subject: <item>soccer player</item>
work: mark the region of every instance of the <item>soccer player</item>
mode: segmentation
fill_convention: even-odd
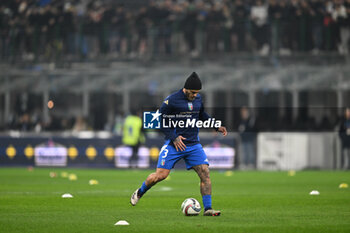
[[[211,182],[209,174],[209,165],[207,157],[200,143],[198,135],[199,129],[196,127],[179,128],[181,127],[171,128],[162,127],[162,130],[165,135],[165,143],[160,152],[156,172],[150,174],[140,187],[132,194],[130,202],[134,207],[143,195],[153,186],[167,177],[174,166],[180,159],[184,159],[186,164],[187,169],[194,169],[200,178],[200,188],[204,209],[204,216],[219,216],[222,212],[212,209],[211,186]],[[201,120],[204,121],[211,117],[205,112],[199,90],[201,90],[202,84],[197,74],[194,71],[187,79],[185,83],[184,88],[168,96],[163,103],[160,109],[161,115],[191,115],[191,119]],[[216,129],[226,137],[227,131],[223,125]]]

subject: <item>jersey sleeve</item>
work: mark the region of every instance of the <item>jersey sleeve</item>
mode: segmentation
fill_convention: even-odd
[[[199,119],[203,121],[207,120],[208,119],[212,117],[206,112],[205,112],[203,103],[201,103],[201,105],[199,115]],[[217,131],[218,131],[218,128],[213,128]]]
[[[160,109],[160,113],[163,115],[171,115],[172,113],[172,107],[171,102],[169,98],[169,96],[162,104]],[[169,139],[173,141],[179,136],[176,134],[175,133],[175,129],[173,128],[165,128],[161,127],[161,131],[164,133],[166,141],[167,140]]]
[[[201,105],[199,115],[199,119],[203,121],[207,120],[207,119],[211,118],[209,114],[205,112],[203,103],[201,103]]]

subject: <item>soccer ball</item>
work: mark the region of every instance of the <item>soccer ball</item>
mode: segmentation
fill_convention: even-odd
[[[186,198],[188,199],[184,200],[181,206],[181,209],[184,215],[187,216],[192,216],[199,215],[201,208],[200,204],[196,199],[192,198]]]

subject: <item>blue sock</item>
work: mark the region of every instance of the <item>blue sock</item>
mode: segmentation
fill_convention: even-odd
[[[203,196],[202,197],[203,203],[205,211],[208,209],[211,209],[212,208],[212,204],[211,195],[205,195]]]
[[[144,181],[142,184],[142,185],[139,190],[138,195],[141,196],[145,194],[150,188],[151,187],[147,187]]]

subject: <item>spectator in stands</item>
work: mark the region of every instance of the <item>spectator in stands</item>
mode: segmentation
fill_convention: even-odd
[[[159,7],[155,1],[153,0],[151,0],[149,3],[147,14],[149,18],[150,22],[150,29],[149,27],[150,33],[150,50],[151,50],[153,55],[154,55],[158,54],[159,46],[158,42],[159,28],[159,23],[160,12]]]
[[[32,121],[31,120],[29,113],[24,113],[24,114],[20,116],[19,120],[18,129],[21,131],[29,131],[33,130],[34,125]]]
[[[171,12],[171,2],[170,0],[166,0],[160,4],[158,11],[159,11],[158,19],[157,19],[159,23],[158,28],[158,45],[161,52],[167,54],[171,54],[171,42],[172,28],[172,24],[174,20],[174,17]]]
[[[326,37],[325,37],[327,41],[326,46],[326,50],[338,50],[338,45],[340,40],[339,25],[338,21],[335,20],[338,16],[337,10],[335,9],[339,8],[339,3],[335,2],[338,0],[335,0],[331,1],[327,1],[326,4],[326,10],[327,14],[326,19]]]
[[[313,52],[314,54],[318,54],[321,49],[322,49],[323,41],[323,22],[325,15],[325,10],[324,6],[320,0],[311,0],[310,4],[311,24],[312,32]]]
[[[298,42],[298,27],[299,23],[298,19],[299,5],[299,0],[291,0],[291,1],[288,6],[287,15],[288,19],[288,23],[286,35],[288,37],[287,48],[291,50],[292,51],[297,51],[299,47]]]
[[[84,58],[85,58],[95,50],[93,46],[94,46],[92,42],[93,41],[94,31],[92,19],[90,16],[92,10],[91,9],[91,4],[84,6],[82,6],[82,11],[78,18],[80,27],[80,55]]]
[[[229,7],[227,4],[223,4],[222,12],[224,17],[223,22],[222,32],[223,36],[222,35],[224,50],[226,52],[230,52],[231,50],[231,31],[233,24],[233,20],[230,8]]]
[[[46,40],[45,57],[48,58],[54,59],[62,53],[62,31],[64,27],[62,23],[63,19],[63,14],[62,7],[53,6],[47,5],[47,9],[46,16],[48,20],[47,24],[45,25],[46,29]]]
[[[288,40],[289,42],[288,33],[288,23],[290,18],[288,14],[289,13],[289,9],[286,0],[281,0],[283,1],[279,1],[279,5],[281,14],[279,30],[279,34],[280,42],[279,54],[282,55],[290,55],[291,51],[288,48]]]
[[[211,7],[208,13],[207,20],[207,52],[211,53],[214,52],[218,52],[219,50],[219,45],[222,41],[222,34],[223,24],[225,19],[222,10],[222,6],[220,3],[216,3],[211,6]]]
[[[71,3],[65,3],[64,7],[64,11],[62,15],[62,35],[64,47],[64,52],[67,54],[76,54],[77,36],[75,32],[77,31],[75,19],[75,13],[76,15],[75,9]]]
[[[42,127],[44,130],[45,131],[62,131],[61,118],[57,116],[50,115],[48,119],[42,123]]]
[[[72,132],[77,132],[84,131],[88,130],[88,126],[86,121],[83,116],[78,116],[76,119],[72,130],[74,131]]]
[[[240,118],[241,116],[240,122],[238,127],[238,131],[240,134],[243,152],[243,168],[253,169],[256,168],[256,138],[255,117],[248,111],[250,110],[246,107],[242,107],[240,111]]]
[[[118,6],[112,5],[111,7],[107,9],[104,15],[104,21],[105,19],[108,23],[108,45],[109,51],[113,56],[118,54],[120,51],[120,43],[119,28],[119,21],[121,20],[120,16],[121,14],[119,13],[121,9],[118,9],[122,6]]]
[[[38,55],[39,51],[39,47],[40,39],[39,37],[41,29],[39,23],[40,17],[39,13],[39,9],[35,8],[36,7],[31,7],[27,12],[26,18],[27,18],[25,27],[26,29],[26,51],[28,56],[32,59],[33,59]]]
[[[345,0],[344,6],[346,9],[346,18],[344,23],[344,27],[342,28],[341,35],[342,46],[343,48],[344,54],[348,55],[349,54],[350,32],[350,0]]]
[[[89,54],[91,58],[97,57],[98,54],[102,52],[101,47],[101,37],[103,33],[102,32],[101,21],[103,17],[104,10],[100,2],[94,2],[89,6],[88,13],[88,35],[87,40],[88,46],[90,50]]]
[[[247,31],[246,28],[246,24],[249,19],[249,13],[245,6],[241,0],[236,0],[233,7],[233,20],[234,22],[232,30],[232,36],[233,42],[232,42],[234,50],[239,51],[245,51],[246,49],[246,35]]]
[[[268,50],[268,39],[267,41],[268,35],[268,27],[267,23],[268,15],[268,8],[266,4],[263,4],[262,0],[256,0],[254,5],[252,6],[251,10],[251,14],[250,16],[252,21],[253,31],[253,38],[255,38],[256,39],[257,47],[261,54],[267,54]]]
[[[172,10],[172,14],[174,18],[172,26],[172,54],[177,55],[185,52],[186,49],[185,46],[190,47],[190,46],[187,41],[185,41],[183,34],[185,34],[186,27],[192,27],[193,25],[191,20],[190,20],[184,24],[185,20],[184,19],[186,15],[185,8],[184,4],[174,4]],[[194,43],[196,42],[194,41],[190,41]]]
[[[299,33],[298,31],[299,39],[299,50],[303,52],[309,51],[311,48],[311,30],[310,26],[311,22],[311,13],[309,3],[305,0],[301,0],[300,5],[300,7],[297,13],[299,21]]]
[[[344,169],[350,169],[350,108],[348,107],[347,107],[344,112],[344,115],[340,122],[339,127],[339,136],[341,140],[342,153],[341,154],[341,168]]]
[[[8,56],[8,41],[9,29],[10,25],[8,24],[10,16],[7,14],[4,6],[0,6],[0,58],[3,59]]]
[[[331,14],[331,10],[333,6],[331,2],[332,1],[326,1],[325,3],[324,1],[325,14],[323,22],[324,40],[323,50],[328,51],[330,51],[332,48],[333,50],[333,37],[334,37],[332,33],[333,27],[333,20]]]
[[[181,54],[186,50],[195,57],[206,50],[212,53],[224,51],[251,51],[251,40],[256,42],[258,50],[263,48],[266,55],[267,46],[263,46],[269,39],[272,51],[285,55],[297,51],[307,52],[312,51],[315,55],[321,50],[338,50],[340,54],[346,55],[349,49],[350,31],[349,26],[350,0],[280,0],[233,1],[203,0],[184,0],[178,1],[164,0],[141,1],[136,10],[119,4],[117,7],[113,1],[101,1],[83,0],[66,1],[54,0],[48,1],[24,0],[0,1],[0,59],[25,60],[46,60],[50,58],[59,58],[63,55],[75,55],[78,47],[83,58],[88,57],[95,58],[99,55],[107,53],[114,55],[127,55],[138,54],[142,57],[146,51],[152,51],[153,56],[160,53],[171,54]],[[266,6],[269,10],[266,14]]]
[[[147,8],[145,7],[141,7],[138,12],[136,16],[135,23],[136,30],[137,34],[137,51],[139,56],[144,56],[146,52],[148,39],[148,28],[149,20],[147,14]]]
[[[204,3],[203,1],[198,1],[196,7],[198,9],[197,22],[197,28],[199,37],[198,44],[196,47],[199,53],[201,54],[205,52],[206,48],[206,35],[207,19],[209,8],[209,4]]]
[[[280,36],[281,24],[282,10],[280,6],[277,1],[278,0],[269,0],[268,14],[269,18],[270,30],[270,38],[271,52],[274,53],[278,53],[278,52],[280,48]]]
[[[183,32],[183,36],[186,43],[187,49],[187,51],[193,55],[196,55],[196,37],[197,23],[198,13],[194,4],[195,3],[189,3],[186,8],[185,10],[185,14],[183,18],[183,21],[181,25]]]
[[[346,6],[345,4],[338,0],[336,0],[334,6],[332,13],[332,17],[335,22],[336,22],[338,30],[339,30],[339,40],[337,46],[339,53],[342,54],[347,55],[348,53],[348,45],[350,37],[350,33],[349,18]]]

